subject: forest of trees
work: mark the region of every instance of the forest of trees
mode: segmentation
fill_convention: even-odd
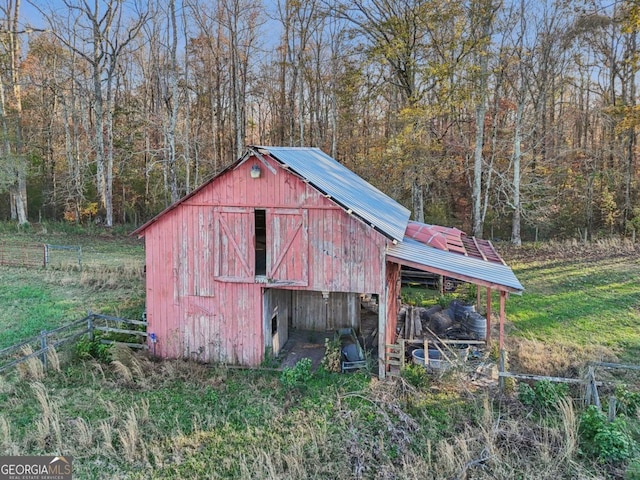
[[[317,146],[411,209],[415,219],[459,228],[478,236],[512,241],[615,234],[632,236],[640,225],[640,195],[637,133],[640,116],[636,88],[640,58],[637,42],[639,0],[265,0],[100,0],[0,1],[0,217],[21,223],[56,220],[106,225],[141,224],[241,156],[246,145]]]

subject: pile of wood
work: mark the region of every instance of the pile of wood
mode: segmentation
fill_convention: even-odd
[[[457,324],[463,323],[465,313],[475,310],[473,306],[454,301],[444,310],[439,304],[429,308],[409,306],[403,306],[399,312],[398,325],[400,328],[400,334],[403,338],[411,340],[418,338],[422,338],[426,332],[432,332],[438,335],[442,335],[449,331]]]

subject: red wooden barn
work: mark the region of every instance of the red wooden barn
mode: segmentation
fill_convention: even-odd
[[[502,320],[507,292],[520,292],[523,288],[489,243],[481,244],[454,229],[445,229],[409,221],[410,211],[316,148],[249,147],[246,154],[225,170],[133,232],[146,240],[146,281],[148,333],[153,334],[155,353],[160,356],[258,366],[269,351],[277,353],[287,340],[289,329],[326,330],[358,325],[361,294],[375,294],[379,297],[378,333],[380,375],[385,375],[385,345],[394,342],[398,309],[400,266],[405,265],[500,290]]]

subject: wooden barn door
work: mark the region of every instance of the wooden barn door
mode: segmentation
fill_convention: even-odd
[[[230,207],[220,207],[215,209],[215,226],[216,244],[214,263],[214,277],[218,280],[233,282],[252,283],[255,277],[254,264],[254,212],[252,208]]]
[[[308,286],[308,238],[307,211],[299,209],[274,209],[267,211],[267,278],[272,282],[289,285]]]

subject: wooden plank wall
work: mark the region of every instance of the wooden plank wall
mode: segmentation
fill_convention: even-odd
[[[317,331],[331,331],[339,328],[352,327],[359,331],[360,325],[360,295],[353,293],[331,292],[327,300],[323,299],[322,292],[310,291],[293,291],[293,305],[292,328],[297,329]]]
[[[265,209],[307,209],[309,281],[306,290],[375,293],[381,293],[381,267],[380,259],[384,257],[386,238],[364,223],[346,212],[289,171],[283,169],[274,161],[270,161],[277,173],[273,174],[264,167],[260,179],[250,179],[250,169],[254,162],[249,160],[237,168],[224,174],[187,201],[180,207],[243,207]],[[241,232],[247,238],[252,238],[254,232]]]

